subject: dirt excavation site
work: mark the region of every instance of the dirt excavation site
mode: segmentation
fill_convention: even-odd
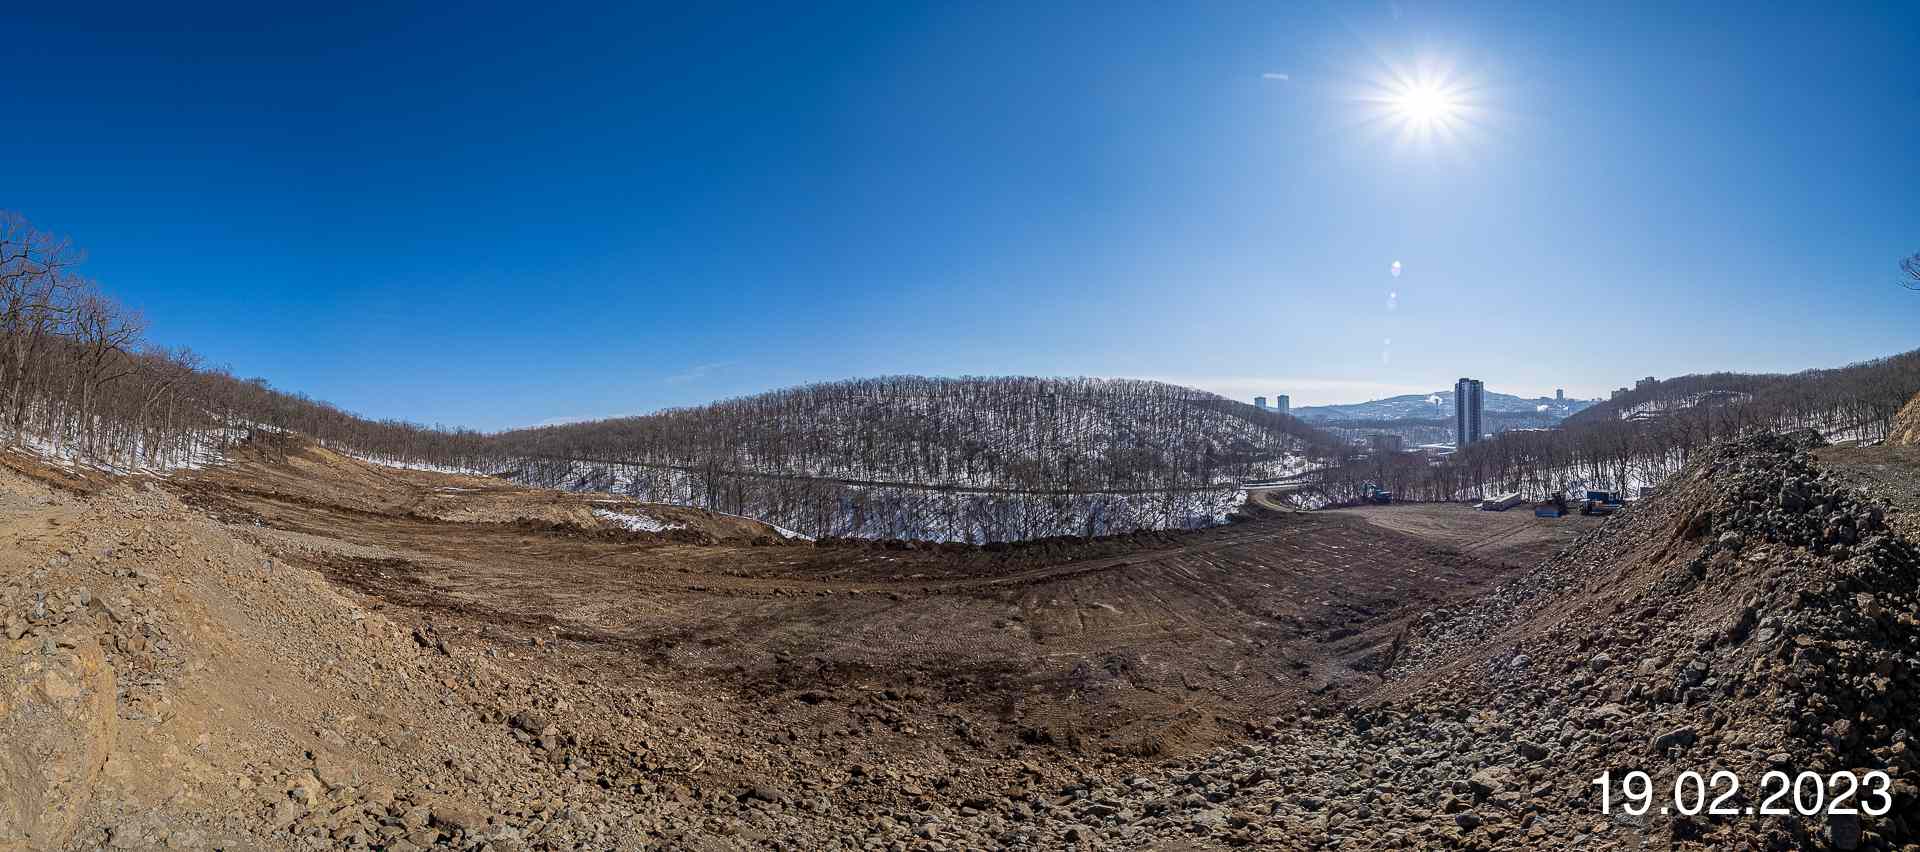
[[[498,480],[375,467],[307,444],[240,447],[224,464],[161,478],[79,474],[8,454],[0,491],[0,850],[77,849],[1274,849],[1920,849],[1913,755],[1919,667],[1920,450],[1828,448],[1803,435],[1757,437],[1714,448],[1653,496],[1611,517],[1546,519],[1439,504],[1258,515],[1212,530],[991,547],[798,539],[751,520],[600,495],[535,491]],[[1885,815],[1685,815],[1603,809],[1594,776],[1640,769],[1664,787],[1681,771],[1725,769],[1745,780],[1735,803],[1752,804],[1767,770],[1888,772],[1892,807]]]

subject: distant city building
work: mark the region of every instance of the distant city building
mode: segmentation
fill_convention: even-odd
[[[1564,403],[1566,398],[1564,388],[1556,389],[1556,401],[1559,402]]]
[[[1456,429],[1456,446],[1462,449],[1480,440],[1483,433],[1482,421],[1484,401],[1484,389],[1482,380],[1461,378],[1455,384]]]
[[[1275,409],[1281,413],[1290,414],[1290,396],[1285,394],[1281,394],[1276,397]]]
[[[1658,381],[1654,376],[1649,376],[1637,381],[1635,388],[1636,390],[1641,389],[1654,384]]]
[[[1264,396],[1256,396],[1254,399],[1254,403],[1256,407],[1263,410],[1267,408],[1267,398]]]

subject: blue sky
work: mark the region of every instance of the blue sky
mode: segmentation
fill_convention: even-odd
[[[259,4],[34,6],[9,12],[0,203],[88,248],[87,273],[148,316],[152,338],[368,415],[489,428],[639,412],[803,382],[883,373],[1147,376],[1235,395],[1291,393],[1297,405],[1439,389],[1468,374],[1501,392],[1599,394],[1636,376],[1830,366],[1920,346],[1920,296],[1893,287],[1897,260],[1920,248],[1920,79],[1911,62],[1920,6],[1532,4],[1205,4],[538,5],[336,4],[315,15]],[[1447,109],[1424,124],[1390,103],[1400,79],[1446,91]]]

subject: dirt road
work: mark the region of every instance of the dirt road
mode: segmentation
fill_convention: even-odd
[[[1852,485],[1888,502],[1896,510],[1890,523],[1912,535],[1920,538],[1920,446],[1898,446],[1884,444],[1872,447],[1830,447],[1819,450],[1816,455],[1822,464]]]
[[[1361,518],[1371,524],[1483,560],[1516,567],[1532,566],[1597,526],[1604,518],[1583,516],[1576,512],[1557,519],[1536,518],[1528,505],[1501,512],[1480,511],[1465,503],[1407,503],[1382,506],[1365,506],[1332,510],[1328,513]]]

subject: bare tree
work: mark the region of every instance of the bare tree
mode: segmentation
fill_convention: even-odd
[[[28,383],[40,377],[39,361],[51,338],[57,336],[70,316],[68,297],[79,285],[69,270],[80,258],[66,240],[38,230],[17,214],[0,213],[0,337],[4,337],[4,345],[0,345],[0,402],[10,406],[9,433],[17,436],[24,426],[31,392]]]

